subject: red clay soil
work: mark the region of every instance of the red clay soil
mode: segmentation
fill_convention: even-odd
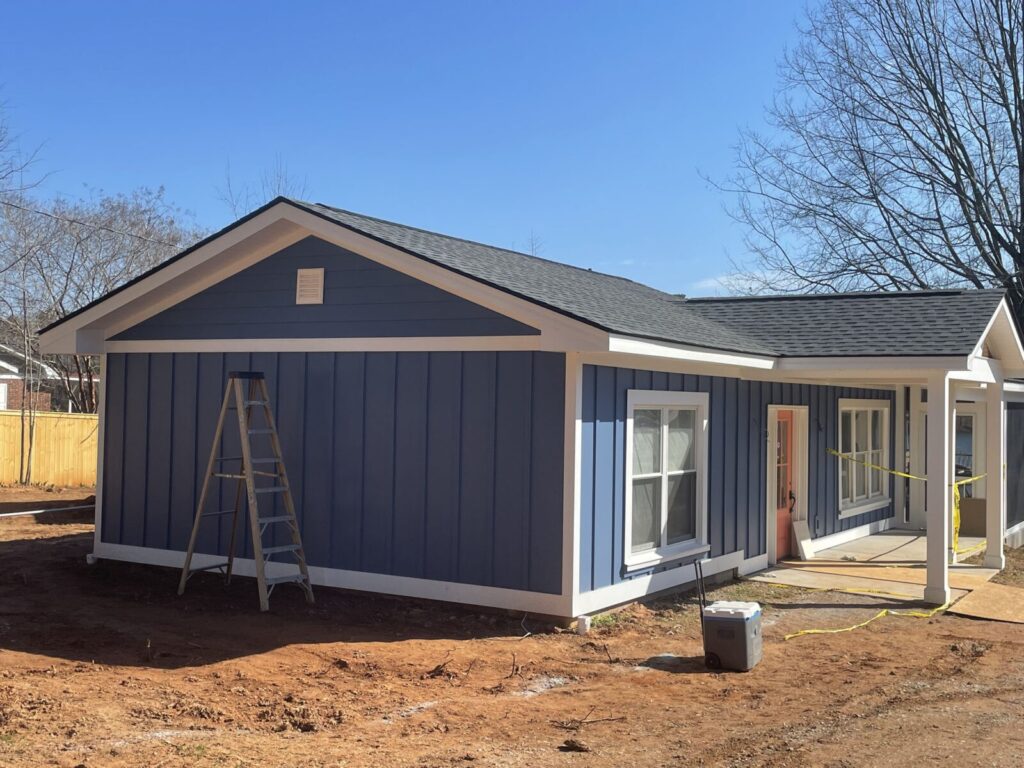
[[[765,605],[765,659],[747,674],[710,673],[703,668],[696,610],[689,596],[650,602],[601,619],[588,637],[556,632],[531,619],[424,602],[386,599],[318,589],[316,607],[307,607],[297,589],[275,593],[270,614],[259,614],[253,581],[241,578],[227,588],[214,576],[197,577],[184,598],[176,597],[176,571],[108,562],[86,565],[93,530],[86,517],[52,515],[0,519],[0,766],[814,766],[1021,765],[1024,761],[1024,631],[1021,627],[943,615],[929,620],[888,617],[851,633],[783,640],[783,634],[800,628],[850,625],[874,614],[885,600],[740,583],[714,589],[713,598],[758,599]],[[0,488],[0,504],[12,495]]]

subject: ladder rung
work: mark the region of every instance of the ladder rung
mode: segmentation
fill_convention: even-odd
[[[302,582],[305,580],[301,572],[297,572],[293,574],[272,577],[268,577],[264,580],[268,586],[284,583],[293,582]]]
[[[293,519],[290,515],[280,515],[276,516],[262,517],[258,518],[258,523],[262,525],[290,521]]]
[[[244,458],[240,456],[226,456],[222,457],[216,457],[215,461],[221,462],[242,460],[240,459]]]
[[[262,550],[263,556],[269,556],[277,553],[298,551],[301,547],[297,544],[288,544],[286,545],[281,545],[268,547],[264,547]]]
[[[260,405],[267,405],[270,403],[264,400],[244,400],[243,403],[245,406]]]
[[[215,472],[210,475],[213,477],[219,478],[234,479],[243,479],[246,477],[244,474],[234,473],[219,472]]]
[[[269,486],[271,487],[257,488],[255,489],[255,493],[259,494],[272,493],[281,493],[287,490],[287,486]]]
[[[249,434],[272,434],[273,430],[269,428],[251,428],[247,430]]]
[[[225,561],[225,562],[208,565],[206,566],[191,568],[189,574],[204,571],[213,570],[221,568],[225,568],[230,564]]]
[[[226,510],[211,512],[206,512],[202,514],[202,517],[215,517],[227,515],[233,515],[236,511],[232,509],[233,510]]]

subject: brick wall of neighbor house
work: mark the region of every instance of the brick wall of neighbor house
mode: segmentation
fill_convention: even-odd
[[[20,379],[5,379],[1,381],[7,385],[7,402],[6,406],[8,410],[21,410],[26,393],[25,382]],[[36,411],[51,411],[51,393],[47,392],[34,392],[31,399],[34,403]]]

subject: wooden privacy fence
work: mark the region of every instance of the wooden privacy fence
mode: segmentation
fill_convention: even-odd
[[[35,424],[31,479],[33,483],[67,486],[94,486],[96,481],[98,435],[98,417],[94,414],[72,414],[53,412],[38,412],[35,416]],[[0,411],[0,484],[16,483],[20,481],[23,456],[19,446],[23,438],[21,411]],[[27,451],[28,417],[26,413],[24,437]]]

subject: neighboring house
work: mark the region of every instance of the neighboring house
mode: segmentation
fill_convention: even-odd
[[[52,367],[39,360],[27,357],[24,353],[7,345],[0,344],[0,410],[18,410],[32,402],[36,411],[51,411],[54,392],[61,389],[61,377]],[[33,386],[37,391],[31,393],[30,399],[26,402],[26,384],[25,377],[27,372],[31,372],[34,377]]]
[[[735,299],[684,299],[632,281],[318,205],[279,198],[41,333],[45,353],[101,354],[104,383],[95,557],[180,567],[228,370],[254,369],[266,372],[315,583],[573,617],[691,582],[693,557],[708,556],[707,573],[760,570],[784,555],[812,556],[816,550],[890,527],[928,528],[928,601],[946,601],[954,430],[973,433],[957,441],[960,464],[970,443],[975,470],[1005,465],[1004,408],[1022,387],[1003,382],[1024,375],[1024,351],[1002,292],[990,290]],[[1013,489],[1009,513],[997,473],[975,490],[984,507],[989,564],[1001,567],[1003,537],[1024,531],[1024,501]],[[933,478],[926,488],[830,455],[831,448],[880,466],[898,465],[905,454],[913,471]],[[199,552],[223,552],[229,535],[226,521],[203,528]],[[316,281],[297,295],[298,269]]]

